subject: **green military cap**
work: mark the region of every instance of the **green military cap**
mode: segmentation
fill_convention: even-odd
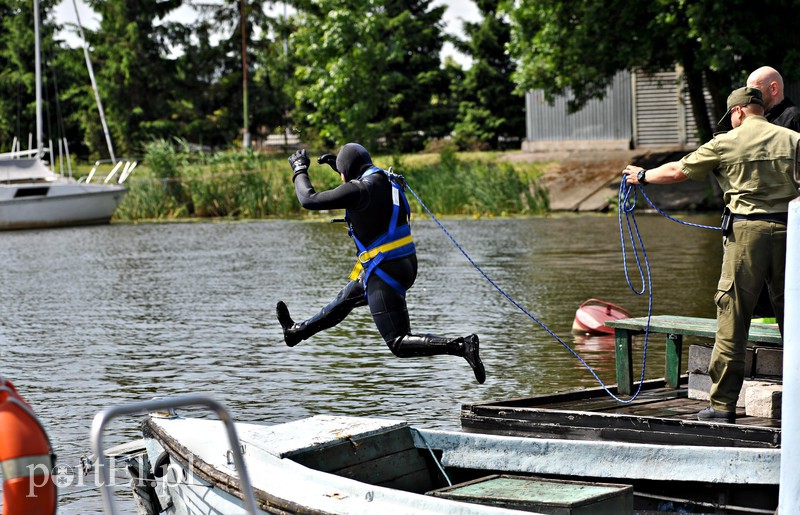
[[[759,89],[754,87],[743,87],[735,90],[727,97],[727,111],[723,118],[717,124],[722,127],[730,125],[731,111],[734,106],[742,106],[750,104],[755,104],[764,106],[762,95]]]

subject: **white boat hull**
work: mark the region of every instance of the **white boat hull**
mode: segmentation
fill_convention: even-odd
[[[475,434],[452,431],[432,431],[410,427],[415,447],[423,453],[436,450],[441,466],[484,471],[489,474],[499,471],[517,474],[541,474],[576,478],[607,478],[608,482],[623,483],[644,479],[656,481],[718,483],[745,485],[778,485],[780,450],[637,444],[622,442],[574,441]],[[378,486],[314,469],[292,460],[347,441],[356,449],[373,434],[405,427],[404,421],[350,417],[318,416],[313,418],[273,426],[237,423],[236,428],[257,503],[264,513],[271,511],[317,513],[516,513],[520,511],[467,503]],[[223,423],[211,420],[155,417],[148,420],[144,436],[150,464],[168,464],[160,482],[162,503],[170,514],[243,513],[237,473],[232,461]]]
[[[66,180],[60,180],[55,182],[22,184],[0,184],[0,230],[27,229],[103,224],[108,223],[122,201],[127,190],[124,186],[105,184],[89,184]]]

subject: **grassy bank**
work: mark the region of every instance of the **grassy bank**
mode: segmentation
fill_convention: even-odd
[[[121,221],[168,220],[199,218],[220,218],[245,219],[311,217],[315,214],[302,209],[296,199],[286,155],[234,152],[207,154],[192,154],[165,142],[157,142],[148,146],[144,165],[137,168],[125,184],[130,189],[114,218]],[[446,151],[440,154],[374,157],[375,164],[382,167],[391,166],[405,177],[408,184],[436,215],[498,216],[524,214],[538,214],[548,211],[548,198],[537,184],[546,163],[511,163],[498,160],[498,155],[490,153],[462,154]],[[310,174],[316,189],[320,191],[340,185],[340,178],[328,166],[319,166],[312,161]],[[423,214],[423,208],[409,194],[409,201],[415,214]]]

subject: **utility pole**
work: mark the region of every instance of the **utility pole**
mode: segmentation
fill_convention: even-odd
[[[246,4],[246,0],[241,0],[241,23],[242,45],[243,79],[243,149],[249,149],[251,145],[249,129],[248,108],[247,77],[247,65],[246,42],[246,14],[245,10]]]

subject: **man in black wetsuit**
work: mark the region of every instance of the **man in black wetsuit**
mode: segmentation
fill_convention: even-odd
[[[367,150],[358,143],[347,143],[336,156],[327,153],[318,159],[318,164],[328,164],[341,175],[343,184],[331,190],[316,193],[307,174],[310,161],[304,148],[288,158],[294,172],[293,180],[298,200],[305,209],[314,210],[345,209],[347,223],[358,250],[358,260],[349,281],[334,300],[309,319],[299,323],[294,322],[285,303],[279,300],[276,310],[286,344],[291,347],[315,334],[338,324],[356,307],[368,304],[377,328],[393,354],[401,358],[440,355],[462,356],[472,368],[478,383],[485,382],[485,370],[479,355],[479,337],[474,334],[464,337],[450,338],[428,334],[422,335],[411,334],[405,294],[415,281],[417,272],[417,260],[409,224],[409,207],[403,189],[402,180],[374,166]]]

